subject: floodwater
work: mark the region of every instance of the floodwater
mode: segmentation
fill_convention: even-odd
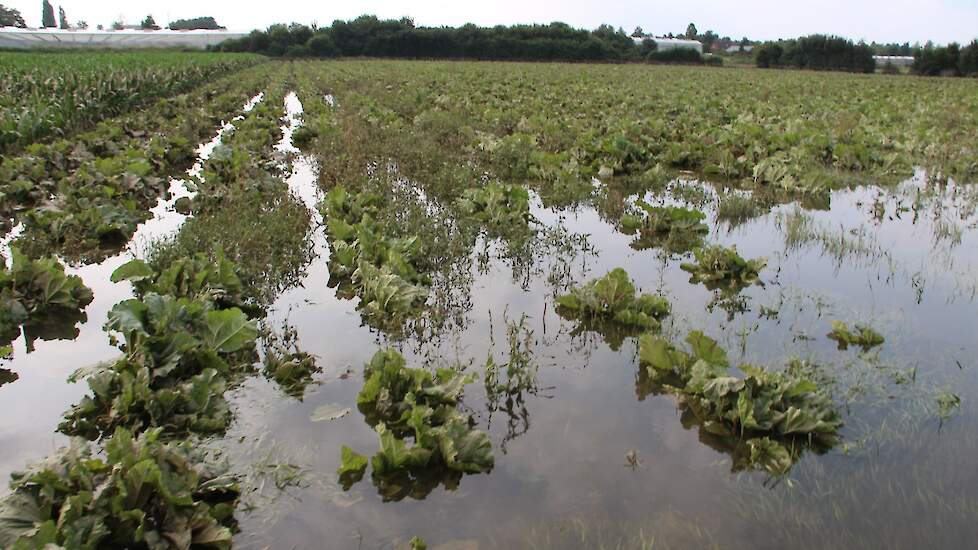
[[[647,202],[683,203],[683,198],[702,197],[711,230],[706,241],[736,246],[743,258],[767,257],[761,285],[744,289],[740,306],[724,309],[678,265],[688,257],[665,257],[656,249],[636,250],[595,205],[613,194],[567,210],[545,208],[535,195],[532,210],[539,232],[530,254],[512,255],[501,241],[482,238],[476,246],[460,292],[467,297],[457,318],[432,338],[391,338],[363,324],[354,300],[341,299],[327,284],[329,248],[317,213],[316,160],[297,154],[288,141],[302,108],[291,94],[282,151],[294,155],[287,181],[295,199],[310,207],[314,256],[300,284],[283,292],[272,307],[266,323],[295,327],[301,349],[315,355],[322,370],[300,398],[285,395],[274,383],[255,376],[230,392],[235,419],[226,436],[213,443],[245,478],[236,548],[354,548],[403,547],[412,536],[421,536],[431,548],[718,547],[728,548],[971,547],[978,534],[978,436],[978,382],[977,236],[975,229],[978,192],[966,186],[931,184],[922,172],[894,189],[867,187],[833,192],[828,210],[806,211],[792,202],[735,226],[717,220],[713,186],[680,178],[668,194],[644,195]],[[702,330],[726,348],[733,362],[780,368],[792,357],[811,359],[836,381],[830,388],[845,422],[840,445],[821,455],[806,453],[784,479],[757,472],[732,472],[730,453],[681,414],[674,396],[650,394],[639,373],[636,337],[615,346],[554,312],[554,294],[622,266],[644,292],[661,292],[674,306],[662,332],[678,343],[690,330]],[[377,449],[377,435],[355,408],[364,364],[379,348],[396,347],[413,367],[463,365],[480,379],[467,388],[463,404],[492,439],[496,466],[490,473],[464,476],[456,488],[436,487],[422,498],[385,502],[368,477],[344,492],[335,480],[342,444],[368,456]],[[0,476],[48,454],[66,441],[54,431],[64,411],[85,393],[84,384],[66,384],[69,372],[116,355],[101,327],[111,305],[130,296],[128,285],[108,283],[108,274],[133,254],[129,251],[97,265],[73,268],[96,293],[74,340],[17,342],[10,368],[21,378],[0,388]],[[507,361],[510,329],[522,335],[538,367],[536,391],[517,397],[511,414],[490,405],[481,382],[486,357]],[[869,324],[887,339],[876,351],[840,350],[826,337],[832,320]],[[313,411],[328,404],[351,408],[352,412],[334,421],[312,422]],[[936,399],[946,392],[959,396],[962,404],[942,421]],[[164,204],[156,219],[172,232],[182,220]],[[792,216],[807,216],[807,232],[788,235]]]

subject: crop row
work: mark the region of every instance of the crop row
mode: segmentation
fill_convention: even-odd
[[[145,105],[154,99],[169,97],[225,74],[237,71],[261,61],[257,56],[191,54],[166,52],[86,54],[76,53],[0,54],[0,155],[8,154],[18,148],[51,137],[62,137],[107,118],[125,113],[136,107]]]
[[[0,526],[0,543],[9,548],[38,548],[47,544],[75,548],[118,547],[181,548],[198,547],[229,548],[234,526],[233,512],[239,495],[238,477],[227,473],[227,466],[211,461],[188,438],[223,431],[231,418],[224,394],[227,387],[254,369],[260,310],[237,274],[238,267],[218,249],[162,264],[157,259],[133,260],[114,271],[113,281],[130,281],[136,297],[119,303],[111,309],[105,331],[121,335],[120,358],[74,375],[87,381],[91,393],[66,413],[60,431],[90,439],[103,439],[104,454],[96,456],[81,438],[48,460],[14,476],[2,508],[22,521]],[[248,194],[240,184],[254,178],[273,182],[279,169],[273,151],[283,110],[281,85],[265,92],[265,102],[238,121],[204,165],[193,207],[202,212],[222,194]]]
[[[0,165],[0,210],[7,228],[20,221],[25,231],[18,241],[26,254],[37,258],[55,251],[74,261],[96,261],[115,250],[129,239],[138,224],[148,217],[148,210],[169,187],[169,178],[187,169],[195,159],[195,146],[224,120],[229,120],[256,91],[263,74],[259,67],[217,81],[195,92],[159,100],[152,108],[100,123],[92,130],[45,144],[33,144],[21,153],[5,158]]]

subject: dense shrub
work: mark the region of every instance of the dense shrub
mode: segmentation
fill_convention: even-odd
[[[646,57],[647,60],[659,63],[675,63],[702,64],[704,60],[703,56],[698,51],[687,48],[675,48],[666,50],[650,52]]]
[[[316,33],[307,43],[310,54],[317,57],[334,57],[339,55],[339,51],[330,36],[324,33]]]

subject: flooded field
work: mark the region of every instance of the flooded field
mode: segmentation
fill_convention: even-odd
[[[961,122],[932,135],[932,145],[854,152],[852,159],[818,163],[786,144],[779,154],[806,159],[776,176],[763,161],[711,176],[700,153],[657,150],[649,126],[622,129],[608,113],[624,107],[598,95],[559,99],[550,95],[562,85],[631,70],[673,82],[711,78],[724,71],[575,67],[567,76],[526,65],[352,62],[267,65],[259,87],[242,82],[237,105],[202,135],[189,167],[167,177],[167,189],[123,245],[94,254],[61,244],[50,248],[94,295],[75,315],[24,326],[12,343],[0,392],[0,475],[8,476],[70,444],[66,432],[94,439],[95,453],[122,427],[205,448],[208,461],[223,461],[239,487],[232,522],[210,509],[227,533],[213,538],[238,548],[401,548],[425,541],[429,548],[716,548],[968,547],[978,533],[978,473],[967,460],[977,452],[978,195],[967,147],[949,142],[977,118],[974,97],[954,96]],[[118,360],[147,365],[151,395],[176,402],[168,413],[141,403],[143,391],[121,373],[104,387],[65,381],[77,370]],[[839,112],[835,160],[845,157],[842,134],[866,148],[877,131],[897,142],[903,134],[884,124],[868,129]],[[515,99],[497,94],[520,89],[554,106],[553,118],[492,110]],[[228,323],[184,332],[204,347],[166,336],[193,311],[195,301]],[[159,275],[195,253],[234,265],[234,281],[221,268],[181,267],[187,275]],[[31,217],[12,227],[5,246],[43,242]],[[833,85],[896,88],[898,79],[824,75]],[[793,76],[780,87],[760,75],[733,84],[767,88],[775,97],[808,76]],[[151,330],[153,300],[187,300]],[[222,380],[205,400],[197,383],[211,369]],[[874,121],[901,101],[854,110]],[[918,114],[887,115],[910,126],[936,105],[926,103]],[[604,144],[586,153],[570,143],[583,137]],[[754,105],[757,128],[773,123]],[[353,78],[360,69],[378,78],[367,83]],[[481,85],[465,84],[462,75],[480,75]],[[485,119],[461,116],[476,105]],[[674,122],[688,115],[662,106]]]

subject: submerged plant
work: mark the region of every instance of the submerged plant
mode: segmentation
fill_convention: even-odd
[[[264,361],[263,374],[270,379],[275,381],[286,394],[301,399],[305,392],[306,387],[313,382],[313,376],[320,370],[316,363],[315,357],[301,350],[298,345],[298,335],[294,328],[285,323],[281,332],[266,330],[262,338]]]
[[[639,199],[635,204],[645,213],[645,217],[632,214],[624,214],[621,219],[622,226],[627,234],[639,232],[638,238],[631,243],[632,248],[640,250],[658,246],[668,253],[683,254],[701,245],[703,236],[709,232],[708,226],[702,222],[706,216],[701,211],[674,206],[660,207],[653,206]]]
[[[201,454],[189,443],[161,443],[159,429],[147,431],[137,438],[125,429],[118,429],[105,444],[105,457],[95,456],[88,445],[77,440],[54,456],[26,471],[12,474],[10,494],[0,501],[0,546],[14,550],[29,550],[46,548],[231,548],[233,522],[233,509],[240,492],[236,478],[224,473],[226,468],[205,463]]]
[[[729,248],[719,245],[710,245],[694,250],[696,263],[683,263],[680,267],[691,274],[690,283],[696,284],[701,283],[711,290],[738,292],[746,287],[759,282],[759,273],[766,265],[766,259],[762,258],[746,260],[737,253],[736,247]]]
[[[77,275],[65,275],[64,266],[55,258],[30,259],[15,247],[11,247],[11,264],[9,268],[4,264],[0,270],[0,339],[10,340],[17,336],[17,326],[46,317],[70,317],[71,312],[77,313],[91,303],[94,297],[92,292]]]
[[[324,202],[323,211],[332,252],[329,267],[331,277],[337,278],[337,284],[348,283],[352,292],[361,298],[359,307],[367,321],[376,326],[391,328],[399,326],[406,318],[420,313],[427,298],[427,277],[419,273],[415,265],[420,252],[420,242],[417,237],[399,238],[388,235],[372,215],[377,213],[382,206],[382,197],[367,192],[353,194],[338,185],[328,193]]]
[[[851,345],[859,346],[865,351],[884,343],[884,337],[870,327],[865,325],[855,325],[853,330],[845,323],[837,320],[832,322],[832,331],[827,335],[831,339],[837,341],[839,350],[846,350]]]
[[[580,287],[572,288],[568,294],[557,297],[557,312],[565,318],[578,320],[581,324],[579,330],[592,330],[602,335],[613,349],[618,349],[626,336],[638,334],[643,331],[658,329],[662,318],[666,317],[671,311],[671,306],[664,297],[647,294],[636,295],[636,289],[623,268],[616,268],[601,278],[592,281]]]
[[[373,481],[385,500],[399,500],[407,496],[422,498],[440,484],[454,489],[463,474],[489,472],[494,464],[491,443],[486,433],[475,429],[470,415],[459,410],[457,406],[465,385],[473,380],[450,369],[438,369],[434,375],[426,370],[406,367],[404,358],[394,350],[378,351],[365,367],[365,382],[357,399],[358,406],[369,424],[374,426],[380,441],[380,448],[370,460]],[[343,462],[338,472],[342,482],[347,488],[361,478],[366,468],[365,457],[343,447]]]
[[[726,352],[713,340],[698,331],[693,331],[685,338],[690,351],[680,350],[664,339],[653,335],[644,335],[639,341],[639,355],[642,367],[651,383],[663,391],[677,395],[683,407],[695,417],[705,431],[713,436],[735,442],[735,468],[738,459],[747,466],[764,470],[774,475],[784,475],[806,447],[818,448],[833,445],[842,422],[830,397],[793,364],[783,372],[771,371],[745,364],[738,367],[744,377],[732,376]]]
[[[939,418],[943,421],[949,419],[956,409],[960,408],[961,398],[957,395],[953,393],[944,391],[937,395],[936,401],[938,406],[938,412]]]
[[[532,216],[529,210],[529,193],[526,188],[518,185],[489,182],[484,187],[464,190],[457,203],[461,211],[496,230],[501,230],[508,232],[518,228],[525,229]]]

